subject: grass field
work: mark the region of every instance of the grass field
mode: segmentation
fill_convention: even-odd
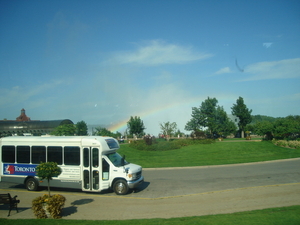
[[[204,144],[187,146],[180,149],[164,151],[143,151],[130,148],[128,144],[122,144],[119,153],[122,155],[126,155],[126,160],[140,165],[144,168],[169,167],[183,167],[194,166],[215,165],[230,164],[265,161],[300,157],[300,149],[293,149],[276,146],[273,143],[265,141],[241,141],[237,142],[228,140],[229,141],[216,142],[212,144]]]
[[[259,210],[252,211],[227,214],[212,215],[196,217],[189,217],[166,219],[148,219],[140,220],[106,221],[73,220],[68,220],[60,219],[56,220],[52,219],[26,220],[0,219],[1,225],[31,225],[36,223],[39,225],[92,225],[100,224],[105,225],[128,225],[126,224],[135,225],[173,225],[186,224],[193,225],[191,224],[212,225],[234,225],[238,224],[247,225],[300,225],[300,206],[292,206],[290,207],[284,207]]]

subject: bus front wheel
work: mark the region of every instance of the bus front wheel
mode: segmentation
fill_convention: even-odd
[[[127,184],[125,180],[120,179],[118,180],[114,183],[113,188],[114,192],[118,195],[123,195],[127,194],[128,190],[129,189]]]
[[[38,185],[39,185],[37,180],[33,178],[30,178],[26,180],[25,185],[27,189],[27,190],[32,191],[37,191],[38,189]]]

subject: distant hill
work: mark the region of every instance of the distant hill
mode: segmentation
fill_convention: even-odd
[[[254,124],[258,122],[266,121],[273,122],[279,118],[280,117],[274,117],[262,115],[252,115],[252,120],[251,124]]]

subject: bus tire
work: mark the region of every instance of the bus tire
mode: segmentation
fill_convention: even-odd
[[[115,181],[113,187],[113,191],[118,195],[126,195],[129,189],[126,181],[122,179],[119,179]]]
[[[28,178],[25,183],[26,189],[30,191],[37,191],[39,186],[38,181],[34,178]]]

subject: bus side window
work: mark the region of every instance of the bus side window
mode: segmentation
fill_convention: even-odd
[[[62,165],[62,147],[58,146],[48,146],[47,149],[47,161],[50,162],[56,162],[58,165]]]
[[[17,163],[30,163],[30,147],[28,146],[17,146]]]
[[[84,148],[83,155],[83,166],[85,167],[89,167],[89,161],[90,163],[89,154],[89,149],[88,148]]]
[[[80,148],[76,146],[67,146],[65,147],[64,148],[64,164],[67,165],[80,165]]]
[[[102,175],[103,173],[102,178],[102,180],[108,180],[109,178],[109,163],[104,159],[102,159]]]
[[[32,158],[31,160],[33,164],[38,164],[42,162],[46,162],[46,147],[44,146],[32,146]]]
[[[99,152],[98,148],[93,148],[92,151],[93,160],[92,165],[93,167],[97,168],[99,164]]]
[[[2,162],[7,163],[15,163],[15,146],[2,146]]]

